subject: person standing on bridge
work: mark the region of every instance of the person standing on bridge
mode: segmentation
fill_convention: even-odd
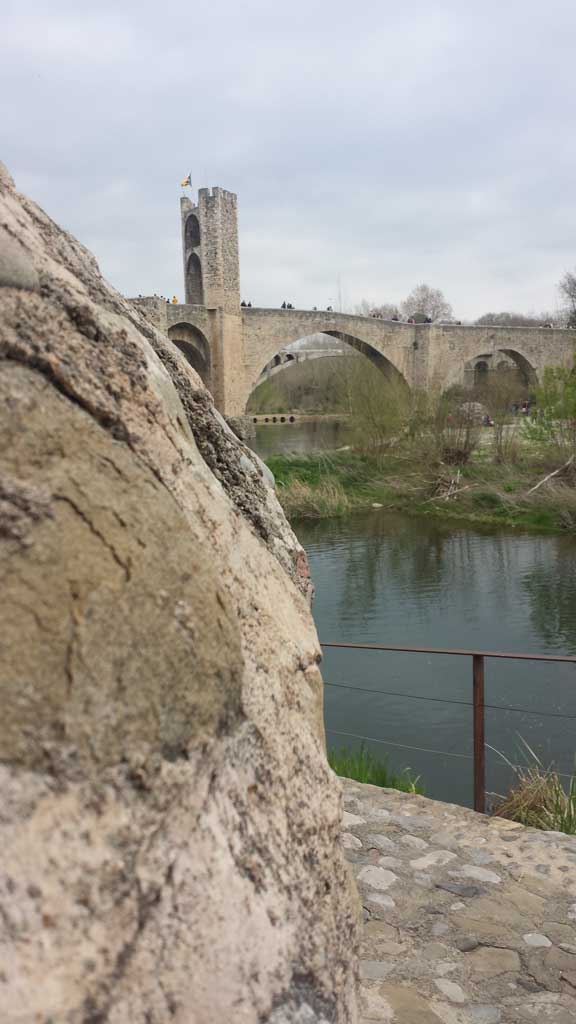
[[[285,300],[284,300],[280,308],[284,310],[287,309],[287,304]]]
[[[173,305],[174,304],[178,304],[178,300],[176,296],[174,294],[171,301]]]

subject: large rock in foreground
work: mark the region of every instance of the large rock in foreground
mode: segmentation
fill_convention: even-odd
[[[356,905],[338,845],[341,794],[324,756],[318,644],[308,607],[306,561],[259,467],[218,416],[198,377],[175,348],[104,282],[91,255],[15,189],[4,170],[0,178],[0,528],[0,1003],[3,1024],[193,1024],[341,1024],[355,1020],[353,954],[356,936]]]

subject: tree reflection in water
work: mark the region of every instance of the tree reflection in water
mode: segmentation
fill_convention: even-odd
[[[522,583],[530,600],[531,608],[531,618],[534,631],[541,639],[543,646],[548,650],[556,649],[559,653],[576,654],[576,596],[575,553],[576,541],[571,537],[556,537],[551,539],[547,545],[547,558],[524,573]]]

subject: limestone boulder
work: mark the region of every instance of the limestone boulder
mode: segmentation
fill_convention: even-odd
[[[324,746],[319,645],[309,611],[310,581],[305,557],[258,462],[218,416],[200,380],[177,349],[102,279],[93,256],[16,189],[3,168],[0,177],[0,1001],[2,1024],[310,1024],[355,1022],[356,899],[339,849],[340,787],[327,765]]]

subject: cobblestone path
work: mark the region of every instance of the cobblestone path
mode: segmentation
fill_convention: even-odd
[[[428,1024],[576,1024],[576,837],[538,831],[445,803],[343,780],[345,810],[341,840],[357,881],[365,919],[361,956],[361,1023]]]

